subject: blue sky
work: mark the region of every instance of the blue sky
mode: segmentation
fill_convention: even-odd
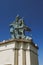
[[[9,26],[10,22],[11,24],[12,22],[15,18],[18,13],[21,17],[25,17],[24,18],[26,25],[30,26],[32,30],[31,35],[32,33],[32,37],[34,41],[34,42],[38,44],[39,48],[38,55],[39,53],[39,65],[43,65],[43,58],[42,60],[43,56],[43,50],[42,52],[43,48],[43,0],[0,0],[0,41],[9,39],[10,37]]]

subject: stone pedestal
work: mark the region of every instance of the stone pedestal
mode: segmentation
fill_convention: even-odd
[[[36,46],[31,40],[27,40],[23,39],[25,40],[21,39],[10,39],[12,40],[3,41],[5,42],[0,42],[0,65],[38,65],[38,46]]]

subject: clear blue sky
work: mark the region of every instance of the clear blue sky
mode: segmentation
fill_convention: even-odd
[[[10,38],[9,25],[15,18],[18,13],[21,17],[24,17],[25,23],[29,26],[31,27],[32,31],[32,33],[31,31],[34,42],[38,44],[39,48],[39,53],[38,51],[39,57],[39,65],[43,65],[43,0],[0,0],[0,41],[4,40],[5,39],[6,40]]]

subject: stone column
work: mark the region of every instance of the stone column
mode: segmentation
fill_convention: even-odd
[[[22,62],[23,59],[22,58],[23,53],[22,55],[23,51],[21,48],[18,52],[19,56],[18,54],[18,65],[23,65]]]
[[[18,49],[15,49],[14,58],[14,65],[18,65]]]
[[[23,50],[23,56],[22,57],[23,65],[26,65],[26,50]]]
[[[30,51],[28,50],[26,50],[26,65],[31,65],[30,62]]]

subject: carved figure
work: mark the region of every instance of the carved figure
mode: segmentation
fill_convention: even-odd
[[[10,29],[11,37],[17,39],[22,39],[26,37],[25,35],[25,31],[31,31],[31,29],[27,26],[24,24],[24,20],[21,18],[19,18],[21,17],[17,15],[15,21],[11,24],[10,25]]]

